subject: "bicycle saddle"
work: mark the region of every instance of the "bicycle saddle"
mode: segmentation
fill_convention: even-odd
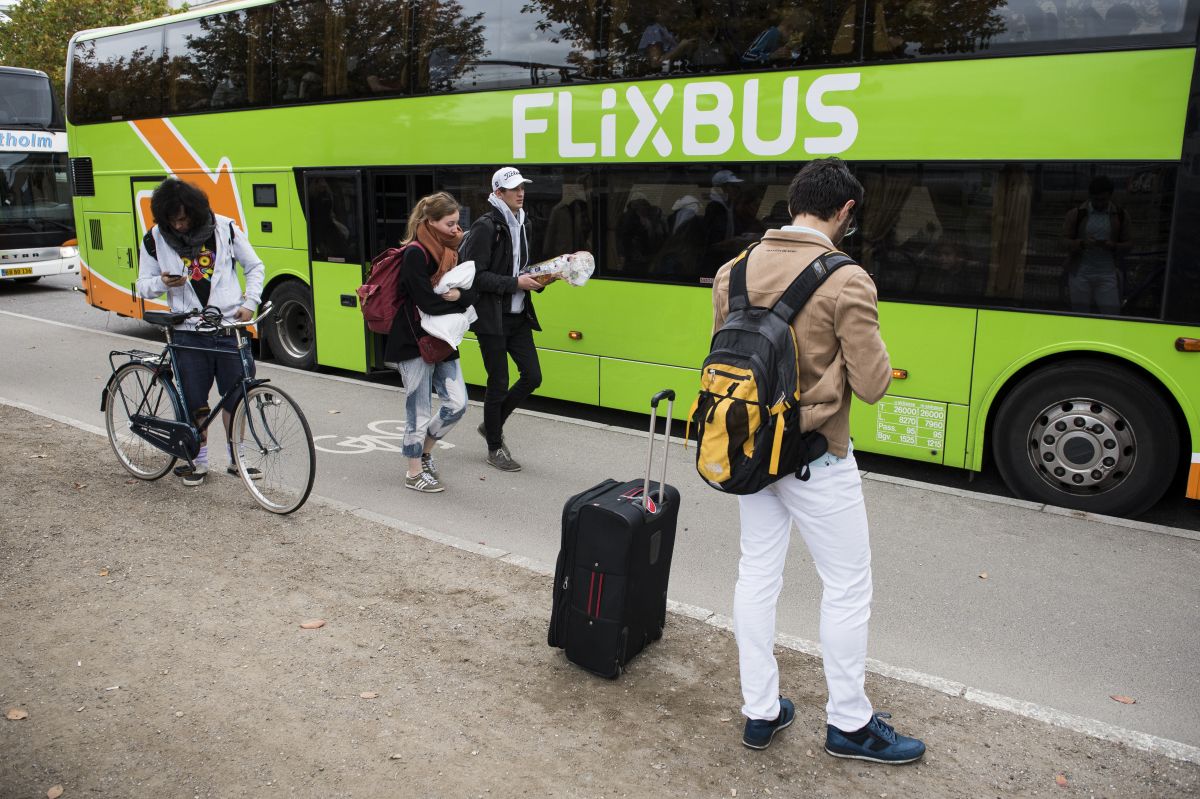
[[[143,313],[143,320],[154,325],[164,327],[178,325],[194,315],[194,312],[147,311]]]

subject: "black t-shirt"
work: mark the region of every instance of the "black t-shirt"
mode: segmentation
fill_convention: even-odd
[[[216,240],[214,235],[203,246],[199,254],[194,258],[180,256],[184,267],[184,275],[187,276],[202,306],[207,306],[211,289],[211,279],[215,268],[216,254],[215,256]]]

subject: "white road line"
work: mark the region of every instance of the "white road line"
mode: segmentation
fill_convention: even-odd
[[[875,674],[962,698],[967,701],[1008,712],[1092,737],[1124,744],[1139,750],[1181,761],[1200,764],[1200,747],[1116,726],[1097,720],[1071,714],[1049,707],[986,691],[925,673],[868,659],[867,670]],[[541,575],[552,575],[553,570],[549,565],[508,552],[400,520],[345,502],[312,494],[308,501],[333,509],[349,513],[405,534],[409,534],[464,551],[505,562]],[[733,632],[733,618],[699,607],[671,601],[667,605],[671,611],[728,632]],[[8,405],[98,435],[107,436],[102,429],[83,422],[0,397],[0,405]],[[820,658],[820,644],[795,636],[779,634],[776,641],[781,647]]]
[[[1078,518],[1096,523],[1200,541],[1200,533],[1184,529],[1067,509],[1013,498],[982,493],[877,473],[861,472],[864,479],[893,484],[996,504],[1023,507],[1038,512]],[[553,414],[517,408],[516,414],[631,436],[645,438],[649,435],[647,430],[632,429]],[[278,370],[308,377],[403,394],[403,388],[379,384],[355,378],[317,373],[259,361],[258,367]],[[0,310],[0,315],[72,329],[94,335],[98,333],[145,344],[145,340],[123,334],[89,328],[8,311]],[[683,446],[690,443],[679,437],[670,437],[670,443]],[[469,400],[468,405],[482,408],[482,401]]]

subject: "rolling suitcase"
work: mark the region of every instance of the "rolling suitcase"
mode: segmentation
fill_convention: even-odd
[[[645,478],[626,482],[609,479],[569,499],[563,510],[561,550],[557,559],[548,645],[564,649],[568,660],[602,677],[617,678],[625,665],[647,645],[661,637],[665,623],[668,581],[681,497],[676,488],[664,484],[674,392],[668,389],[653,396]],[[662,398],[667,400],[662,477],[656,484],[649,479],[656,434],[657,407]]]

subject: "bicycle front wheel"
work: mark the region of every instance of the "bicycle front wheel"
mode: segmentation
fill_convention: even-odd
[[[105,427],[109,441],[121,465],[133,476],[143,480],[156,480],[165,475],[177,461],[176,457],[158,448],[132,431],[132,417],[138,414],[180,421],[184,419],[182,404],[172,384],[156,376],[155,369],[144,364],[131,362],[119,368],[106,390],[105,405]]]
[[[263,508],[273,513],[288,514],[302,506],[310,494],[315,477],[315,449],[310,428],[304,415],[294,400],[281,390],[269,385],[259,385],[249,390],[243,402],[239,403],[232,419],[232,449],[239,473],[248,491]]]

